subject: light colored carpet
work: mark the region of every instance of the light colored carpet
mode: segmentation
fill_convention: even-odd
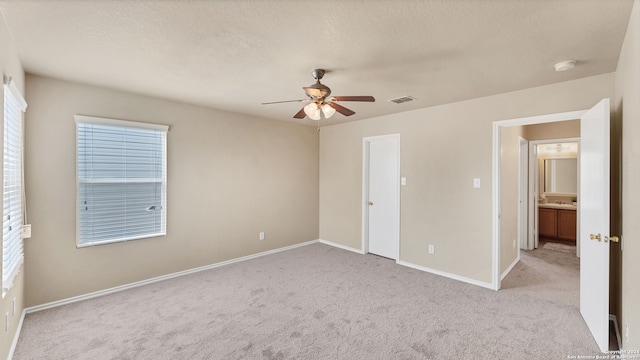
[[[513,291],[518,294],[549,301],[558,304],[562,304],[574,307],[579,312],[579,291],[580,259],[572,252],[549,250],[547,244],[564,245],[553,243],[545,243],[536,250],[530,251],[521,251],[521,260],[512,270],[502,283],[502,290]]]
[[[552,242],[547,242],[543,245],[543,249],[563,252],[571,254],[576,255],[576,246],[573,246],[565,244]]]
[[[523,253],[522,260],[504,282],[506,289],[497,292],[401,266],[390,260],[371,255],[361,255],[319,244],[303,247],[98,298],[27,315],[14,358],[18,359],[566,359],[568,355],[595,355],[599,352],[582,319],[573,297],[565,299],[566,293],[550,295],[564,288],[552,284],[563,281],[557,270],[566,268],[566,254],[541,249],[554,257],[549,261],[541,255]]]

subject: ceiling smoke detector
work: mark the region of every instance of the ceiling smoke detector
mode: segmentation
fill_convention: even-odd
[[[565,61],[559,62],[554,65],[555,71],[558,72],[567,71],[572,69],[575,67],[576,61],[574,60],[569,60]]]

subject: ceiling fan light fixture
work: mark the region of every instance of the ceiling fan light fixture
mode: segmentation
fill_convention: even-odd
[[[325,118],[328,119],[334,115],[336,111],[335,109],[328,104],[325,104],[321,106],[321,109],[323,113]]]
[[[305,113],[310,119],[315,120],[320,120],[321,116],[320,115],[320,108],[319,108],[317,103],[313,102],[304,107],[304,111]]]

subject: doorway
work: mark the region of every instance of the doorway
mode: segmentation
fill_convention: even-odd
[[[575,239],[575,255],[579,257],[580,246],[578,225],[580,217],[579,208],[575,207],[578,197],[578,190],[580,186],[580,164],[579,160],[580,138],[576,137],[560,138],[530,141],[530,149],[531,155],[529,161],[531,165],[529,179],[531,183],[530,192],[532,201],[528,209],[531,215],[529,225],[531,229],[527,250],[532,250],[539,247],[540,231],[539,206],[561,209],[565,206],[571,209],[575,209]],[[559,239],[563,237],[558,234]]]
[[[363,138],[363,220],[362,224],[363,244],[364,252],[386,257],[397,261],[399,252],[400,196],[400,134],[395,134],[386,135]]]
[[[550,123],[556,123],[579,119],[587,111],[575,111],[569,112],[507,120],[493,122],[494,135],[493,140],[494,149],[493,186],[493,216],[494,220],[493,225],[494,242],[493,281],[494,289],[499,291],[501,276],[500,268],[501,232],[502,217],[501,210],[501,192],[503,186],[501,176],[501,155],[503,143],[503,128],[524,127],[530,125],[536,125]],[[534,214],[531,208],[537,200],[537,191],[535,191],[535,179],[528,184],[529,190],[529,218]],[[530,147],[529,151],[530,157],[536,156],[536,149]],[[529,160],[530,174],[535,165]],[[529,233],[535,229],[535,226],[529,226]],[[534,142],[529,139],[530,144]]]
[[[604,99],[590,109],[586,110],[500,121],[493,122],[493,266],[492,283],[495,290],[500,290],[501,204],[501,179],[501,131],[503,127],[510,127],[580,119],[581,153],[580,185],[579,194],[582,200],[578,204],[581,215],[578,238],[581,247],[580,268],[580,312],[602,352],[608,350],[609,327],[608,323],[609,297],[609,186],[610,162],[609,164],[610,99]],[[612,241],[618,238],[611,237]]]

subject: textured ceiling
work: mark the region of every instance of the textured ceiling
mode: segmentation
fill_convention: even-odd
[[[358,113],[348,118],[338,114],[323,124],[367,118],[553,83],[615,71],[633,0],[535,0],[313,1],[290,0],[268,1],[249,0],[229,1],[93,1],[14,1],[0,0],[0,7],[26,71],[67,80],[149,95],[269,118],[315,124],[311,119],[295,120],[291,117],[301,108],[299,103],[260,105],[265,102],[306,98],[301,87],[313,84],[311,69],[322,68],[329,70],[322,82],[330,87],[334,95],[374,95],[376,103],[340,103]],[[578,62],[575,70],[559,73],[552,70],[555,62],[573,58]],[[397,105],[386,100],[405,95],[415,97],[418,101]]]

